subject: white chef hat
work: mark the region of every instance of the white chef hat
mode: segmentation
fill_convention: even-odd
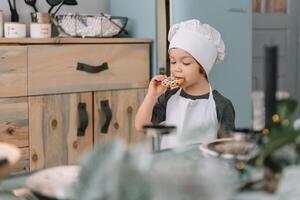
[[[202,66],[208,75],[214,64],[218,63],[224,59],[225,55],[225,46],[220,34],[216,29],[207,24],[202,24],[199,20],[193,19],[191,20],[185,21],[174,25],[170,28],[168,36],[169,44],[169,50],[173,48],[180,48],[186,51],[194,57]]]

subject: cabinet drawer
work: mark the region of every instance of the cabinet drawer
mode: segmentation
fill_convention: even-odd
[[[28,50],[28,91],[30,95],[44,94],[63,93],[86,91],[105,90],[110,89],[141,88],[147,86],[149,79],[149,71],[150,67],[149,58],[149,44],[99,44],[95,45],[52,45],[30,46]],[[93,70],[98,69],[96,66],[100,66],[104,63],[107,63],[108,69],[95,73],[88,72],[77,69],[78,63],[83,63]]]
[[[0,99],[0,141],[9,143],[15,145],[19,147],[29,147],[28,121],[28,97],[21,97],[19,98],[4,98]]]
[[[15,46],[1,46],[0,49],[0,97],[6,97],[27,96],[27,47]]]

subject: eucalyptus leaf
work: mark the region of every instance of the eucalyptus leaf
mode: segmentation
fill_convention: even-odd
[[[293,99],[282,99],[277,101],[277,112],[280,118],[281,124],[284,126],[290,126],[291,128],[292,124],[291,121],[294,113],[297,107],[297,101]]]
[[[271,134],[270,140],[265,144],[261,147],[261,152],[259,156],[257,158],[255,162],[256,164],[256,166],[261,167],[263,166],[266,159],[269,156],[274,152],[279,149],[285,146],[296,142],[296,140],[299,136],[300,135],[300,131],[297,131],[289,128],[285,128],[283,129],[272,129],[270,130]]]

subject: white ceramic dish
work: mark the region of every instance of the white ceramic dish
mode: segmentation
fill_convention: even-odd
[[[70,193],[68,192],[68,188],[72,186],[72,184],[78,181],[80,171],[80,167],[75,165],[72,165],[68,166],[60,166],[46,169],[36,173],[32,175],[28,178],[26,182],[26,186],[34,192],[43,196],[52,198],[61,199],[70,199]]]
[[[15,164],[19,161],[21,154],[19,148],[13,145],[5,143],[1,143],[0,141],[0,161],[1,159],[0,166],[0,178],[2,178],[6,176],[11,170]]]

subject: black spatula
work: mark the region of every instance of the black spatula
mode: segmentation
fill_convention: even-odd
[[[8,0],[9,5],[11,13],[11,21],[14,22],[19,22],[19,16],[16,9],[16,2],[17,1],[13,0],[13,6],[10,0]]]
[[[64,0],[58,7],[54,13],[55,16],[56,14],[60,9],[63,5],[73,6],[78,5],[78,2],[75,0]]]
[[[52,9],[56,6],[63,2],[65,0],[46,0],[47,2],[50,6],[49,11],[48,9],[48,13],[51,13]]]
[[[36,13],[37,11],[38,13],[38,11],[35,5],[36,4],[36,0],[24,0],[26,4],[32,7]]]

